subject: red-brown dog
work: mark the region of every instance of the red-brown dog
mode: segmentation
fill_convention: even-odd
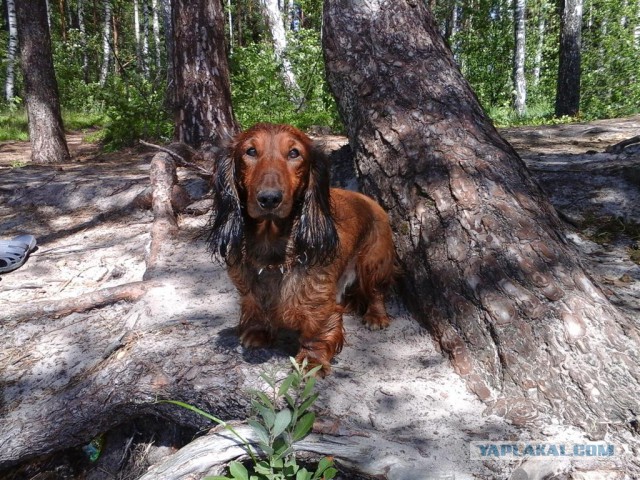
[[[288,125],[258,124],[234,138],[227,158],[220,164],[214,180],[214,214],[210,239],[212,250],[226,259],[230,277],[241,295],[240,340],[244,347],[265,347],[273,341],[280,327],[300,331],[299,361],[306,357],[311,365],[321,364],[325,375],[329,372],[331,358],[342,349],[344,338],[342,315],[346,307],[362,311],[364,323],[374,329],[386,327],[390,323],[384,305],[384,292],[393,280],[395,255],[388,217],[377,203],[362,194],[329,187],[329,161],[312,146],[310,139],[300,131]]]

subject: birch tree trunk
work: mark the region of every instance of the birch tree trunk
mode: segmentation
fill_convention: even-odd
[[[34,163],[54,163],[67,161],[70,157],[66,142],[59,102],[58,88],[54,70],[50,37],[47,21],[46,3],[18,1],[16,5],[16,13],[18,38],[24,82],[24,94],[28,117],[29,136],[32,150],[31,159]]]
[[[278,0],[260,0],[264,17],[269,28],[273,42],[276,61],[281,65],[284,84],[289,93],[289,97],[294,104],[301,106],[304,100],[302,93],[296,79],[291,63],[286,56],[287,43],[282,14],[278,5]]]
[[[102,38],[103,42],[103,56],[99,80],[99,83],[102,87],[106,84],[109,68],[111,56],[111,45],[110,41],[111,33],[112,9],[111,2],[110,0],[103,0],[104,14],[104,21]]]
[[[149,26],[150,20],[150,7],[149,0],[143,0],[143,25],[142,48],[142,69],[145,77],[149,79],[149,38],[150,30]]]
[[[78,23],[80,34],[80,41],[82,52],[82,70],[84,82],[87,83],[89,82],[89,64],[87,48],[87,43],[86,26],[84,16],[84,0],[77,0],[77,7]]]
[[[161,0],[164,31],[164,37],[166,56],[166,77],[167,92],[165,96],[168,110],[175,111],[176,100],[175,99],[176,92],[175,83],[175,72],[174,53],[175,49],[174,38],[174,33],[172,15],[172,0]]]
[[[232,110],[228,63],[226,54],[224,36],[224,15],[221,0],[172,0],[172,23],[175,42],[173,54],[173,62],[175,86],[173,95],[175,124],[175,139],[196,148],[208,143],[216,145],[232,136],[238,129]]]
[[[513,0],[514,18],[514,29],[515,45],[513,59],[513,83],[515,95],[514,96],[514,109],[519,116],[523,116],[526,112],[527,108],[527,83],[524,72],[526,45],[526,18],[527,4],[526,0]]]
[[[12,101],[14,94],[15,72],[15,63],[18,44],[18,37],[16,15],[15,4],[15,0],[7,0],[7,15],[9,34],[6,63],[5,98],[8,102]]]
[[[636,14],[636,22],[634,30],[634,36],[635,44],[637,48],[640,48],[640,0],[637,1]]]
[[[153,33],[155,53],[155,66],[157,71],[159,71],[161,67],[160,26],[159,22],[158,5],[158,0],[152,0],[152,17]]]
[[[559,53],[559,64],[555,110],[556,116],[575,116],[579,112],[580,102],[581,60],[581,35],[583,0],[561,0],[561,10],[562,14]]]
[[[139,0],[133,0],[134,26],[134,34],[135,42],[136,60],[138,69],[142,71],[142,66],[143,62],[142,57],[141,41],[140,30],[140,17]]]
[[[544,4],[542,2],[539,13],[537,30],[538,36],[534,59],[534,66],[532,74],[532,82],[534,86],[538,86],[540,81],[545,35],[545,28],[546,24]]]
[[[631,437],[640,405],[639,325],[618,311],[581,268],[577,254],[562,236],[563,225],[513,148],[498,135],[455,63],[424,3],[416,0],[371,0],[364,2],[325,0],[323,42],[329,85],[337,98],[364,191],[377,198],[389,213],[403,275],[403,298],[415,314],[427,325],[471,390],[490,406],[489,411],[532,429],[558,421],[581,427],[594,437],[625,432]]]

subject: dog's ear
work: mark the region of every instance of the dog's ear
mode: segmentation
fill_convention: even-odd
[[[242,248],[244,224],[236,178],[236,163],[231,148],[227,154],[220,160],[213,179],[213,194],[214,200],[209,239],[209,247],[213,254],[222,257],[229,264],[234,264],[240,259]]]
[[[330,196],[330,165],[327,157],[315,144],[310,150],[310,167],[308,185],[304,195],[300,213],[293,228],[293,237],[295,253],[302,262],[310,264],[329,264],[335,256],[339,243],[339,238],[332,215],[332,208]]]

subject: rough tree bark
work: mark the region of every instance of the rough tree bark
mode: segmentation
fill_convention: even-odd
[[[24,94],[28,117],[29,136],[32,148],[31,160],[35,163],[44,163],[63,162],[70,158],[66,142],[59,102],[58,88],[53,63],[49,30],[47,23],[47,14],[46,5],[42,2],[31,2],[19,1],[16,5],[16,12],[19,48],[24,79]]]
[[[559,63],[555,110],[556,116],[575,116],[579,112],[580,102],[581,58],[581,35],[583,0],[561,0],[561,30],[560,34]]]
[[[523,116],[526,111],[526,89],[525,66],[526,40],[526,0],[513,0],[514,10],[514,41],[515,39],[513,79],[515,95],[514,96],[514,109],[519,116]]]
[[[202,0],[172,0],[172,20],[175,43],[173,64],[174,70],[174,115],[176,128],[175,139],[197,148],[204,144],[216,144],[237,132],[237,125],[232,111],[228,64],[226,55],[223,24],[224,16],[221,0],[208,1]]]
[[[535,428],[554,417],[582,428],[597,437],[616,431],[633,430],[640,404],[637,394],[639,383],[638,325],[621,314],[584,272],[575,253],[562,236],[563,225],[513,148],[499,136],[459,71],[424,3],[413,0],[371,0],[364,2],[325,0],[323,40],[328,79],[344,119],[364,190],[379,199],[389,213],[394,229],[399,260],[404,270],[404,298],[416,315],[424,321],[469,387],[494,411],[516,424]]]

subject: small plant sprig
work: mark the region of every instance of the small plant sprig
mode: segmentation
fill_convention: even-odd
[[[166,401],[191,410],[210,419],[226,428],[242,442],[252,462],[251,471],[241,463],[237,461],[230,462],[228,476],[210,476],[204,480],[332,480],[337,474],[332,458],[326,457],[319,461],[314,471],[298,465],[293,444],[308,435],[315,420],[315,414],[309,410],[318,397],[314,390],[316,380],[315,376],[321,365],[307,370],[306,359],[300,364],[292,357],[293,371],[280,382],[273,373],[262,372],[261,377],[270,388],[270,394],[254,390],[252,404],[255,416],[247,421],[258,437],[257,446],[264,453],[264,458],[251,448],[249,442],[240,435],[227,423],[201,410],[182,402]]]

